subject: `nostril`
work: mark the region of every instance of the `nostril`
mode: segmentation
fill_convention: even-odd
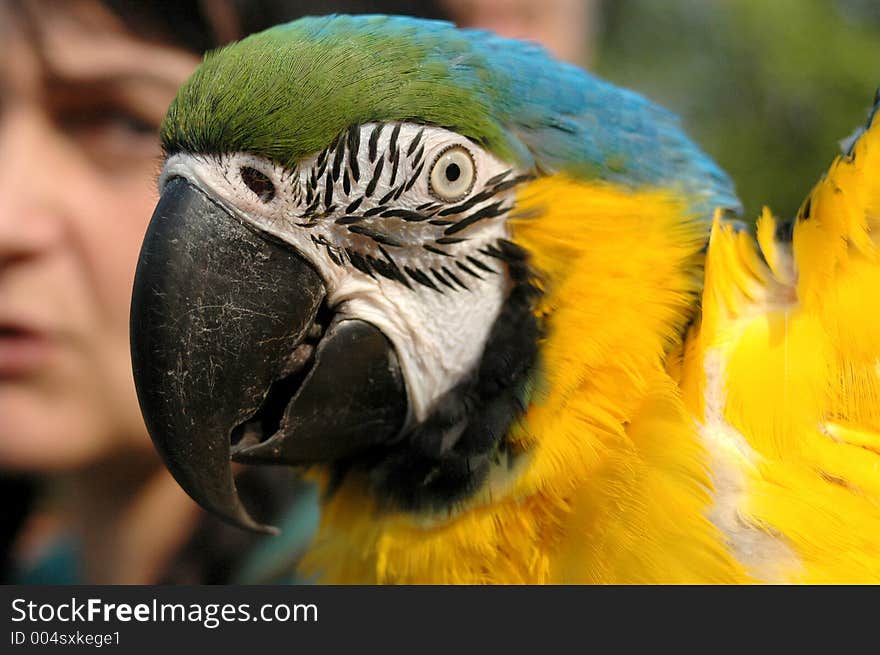
[[[275,187],[271,180],[263,173],[251,167],[243,166],[240,170],[240,174],[244,182],[248,187],[252,191],[259,197],[262,202],[267,203],[271,201],[275,196]]]

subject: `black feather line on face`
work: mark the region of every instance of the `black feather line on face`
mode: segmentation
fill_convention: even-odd
[[[397,123],[392,131],[388,147],[390,156],[397,157],[398,140],[400,133],[402,125],[401,123]]]
[[[371,178],[365,191],[365,196],[370,197],[373,195],[380,179],[384,166],[385,158],[381,157],[375,167]]]
[[[358,182],[360,177],[358,158],[360,143],[360,125],[354,125],[349,129],[348,136],[348,164],[351,175],[355,182]]]
[[[424,249],[429,252],[447,257],[451,257],[453,256],[449,253],[433,246],[429,244],[422,244]]]
[[[336,144],[331,173],[332,173],[332,178],[334,182],[338,181],[341,172],[342,164],[345,154],[344,138],[341,135]]]
[[[320,168],[314,169],[311,178],[311,182],[313,187],[317,188],[319,181],[325,173],[329,173],[328,169],[329,161],[329,152],[328,154],[328,158]]]
[[[388,183],[389,187],[393,186],[396,180],[398,169],[399,153],[396,149],[391,159],[392,167],[390,177]]]
[[[387,205],[393,198],[397,190],[392,188],[387,194],[380,199],[379,204],[382,205]]]
[[[394,278],[388,274],[388,268],[386,263],[382,260],[367,254],[364,257],[371,269],[376,273],[382,276],[393,280]]]
[[[403,284],[409,288],[411,288],[408,281],[396,265],[390,258],[382,259],[377,258],[367,255],[366,258],[372,269],[384,277]]]
[[[444,232],[445,235],[451,235],[459,232],[479,221],[484,219],[497,217],[506,213],[510,208],[503,205],[503,201],[498,201],[484,207],[447,228]]]
[[[441,269],[446,276],[450,278],[453,282],[465,290],[469,290],[469,288],[450,270],[446,266],[442,266]]]
[[[494,194],[488,190],[484,190],[460,204],[439,211],[437,215],[443,217],[464,213],[472,208],[477,204],[491,198]]]
[[[300,204],[301,200],[302,192],[302,185],[298,184],[294,184],[292,187],[293,191],[293,199],[295,204]]]
[[[321,200],[321,196],[315,196],[309,206],[304,210],[303,215],[305,217],[312,217],[317,209],[317,207]]]
[[[466,241],[468,239],[461,237],[442,237],[435,240],[435,242],[441,245],[452,245]]]
[[[343,264],[342,260],[335,254],[333,248],[329,244],[325,244],[325,249],[331,261],[338,266],[342,266]]]
[[[424,154],[424,145],[422,145],[412,159],[412,166],[416,166],[422,163],[422,158]]]
[[[503,261],[507,261],[507,259],[501,251],[496,245],[492,244],[488,244],[483,248],[478,251],[491,257],[502,260]]]
[[[349,225],[347,229],[351,232],[357,234],[367,237],[379,244],[388,245],[394,247],[404,247],[401,243],[387,235],[367,227],[355,224],[353,225]]]
[[[388,218],[393,217],[400,218],[408,222],[421,222],[426,220],[427,216],[416,211],[405,209],[388,209],[380,213],[381,218]]]
[[[337,253],[341,251],[335,245],[329,242],[321,235],[317,236],[313,235],[311,237],[312,242],[319,248],[323,248],[323,249],[334,264],[338,266],[343,266],[343,262],[341,256]]]
[[[316,164],[315,165],[319,172],[319,176],[323,172],[324,166],[326,166],[328,159],[329,152],[329,148],[324,148],[319,154],[316,160]]]
[[[493,194],[499,193],[515,187],[525,182],[535,179],[535,176],[527,174],[523,174],[505,182],[498,183],[493,186],[487,183],[487,186],[492,186],[491,190]]]
[[[484,278],[478,274],[466,265],[456,259],[455,263],[457,267],[466,273],[478,279],[483,280]]]
[[[376,162],[378,141],[385,124],[380,122],[375,125],[371,133],[368,143],[368,155],[370,163]]]
[[[330,174],[326,178],[325,190],[323,200],[325,207],[329,206],[332,202],[334,185],[334,181],[332,180]]]
[[[403,189],[404,192],[408,192],[419,178],[420,175],[424,166],[424,162],[422,162],[415,170],[411,177]]]
[[[497,271],[496,271],[475,257],[469,255],[465,257],[468,261],[481,270],[491,274],[497,274]]]
[[[432,268],[430,270],[434,277],[442,284],[455,291],[457,290],[455,286],[450,282],[445,279],[436,269]]]
[[[411,142],[407,150],[406,156],[411,157],[415,151],[416,148],[419,144],[424,134],[424,128],[421,128],[415,136]]]
[[[364,257],[356,251],[352,249],[346,249],[346,252],[348,259],[354,267],[370,277],[374,277],[372,270]]]
[[[369,218],[377,215],[389,209],[388,207],[381,204],[375,207],[368,210],[363,213],[364,218]]]
[[[443,294],[442,290],[438,288],[428,276],[421,271],[408,267],[404,267],[405,272],[415,281],[441,294]]]
[[[494,186],[487,182],[490,187],[471,197],[464,202],[459,204],[439,211],[437,215],[443,217],[467,212],[476,205],[486,200],[493,198],[497,194],[512,188],[528,180],[533,179],[532,176],[523,175]]]
[[[393,271],[394,278],[405,286],[410,289],[412,288],[403,272],[398,266],[391,255],[379,244],[378,248]]]
[[[512,173],[512,169],[508,169],[508,170],[501,173],[491,178],[486,182],[486,186],[491,186],[503,181],[506,177]]]

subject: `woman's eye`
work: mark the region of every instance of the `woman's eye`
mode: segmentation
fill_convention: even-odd
[[[158,130],[158,126],[151,122],[141,117],[128,112],[119,111],[108,116],[108,121],[112,121],[115,126],[120,130],[124,130],[135,136],[146,136],[155,137]]]
[[[430,174],[430,190],[438,199],[448,202],[460,200],[466,196],[472,189],[476,175],[475,165],[469,151],[464,146],[451,146],[440,153],[433,164]]]
[[[132,111],[115,107],[91,107],[87,108],[78,108],[67,111],[59,117],[59,121],[64,129],[71,133],[95,134],[102,133],[128,134],[135,137],[144,136],[155,137],[157,127],[154,123],[143,118]]]
[[[58,112],[56,119],[59,126],[79,147],[84,153],[97,164],[112,172],[125,170],[128,164],[138,164],[147,160],[152,161],[158,154],[158,127],[156,123],[140,116],[134,111],[110,105],[95,104],[95,106],[73,107]]]

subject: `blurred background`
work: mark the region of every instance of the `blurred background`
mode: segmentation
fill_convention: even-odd
[[[318,13],[401,13],[448,20],[542,43],[556,55],[642,93],[679,114],[687,131],[733,177],[745,207],[745,220],[753,220],[765,203],[781,216],[793,215],[807,191],[839,150],[839,143],[864,121],[880,77],[880,3],[876,0],[475,0],[394,1],[192,0],[141,2],[121,0],[0,0],[0,498],[0,582],[296,582],[290,573],[317,520],[314,491],[285,472],[257,472],[238,481],[259,519],[284,526],[284,538],[268,541],[219,524],[196,508],[163,470],[148,439],[137,408],[128,361],[128,304],[137,251],[156,198],[154,190],[160,155],[155,136],[165,108],[204,50],[283,21]]]
[[[679,114],[688,132],[732,177],[746,209],[745,219],[754,221],[763,205],[769,205],[777,215],[793,216],[811,186],[839,151],[839,142],[864,122],[875,91],[880,85],[880,3],[875,0],[670,0],[610,0],[602,4],[593,70],[614,82],[636,89]]]

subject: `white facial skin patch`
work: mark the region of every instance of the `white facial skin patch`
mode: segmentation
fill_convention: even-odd
[[[529,178],[463,136],[441,128],[405,123],[369,123],[350,129],[326,149],[299,162],[295,169],[286,169],[266,159],[245,153],[214,155],[175,154],[167,160],[159,181],[160,190],[171,177],[183,176],[255,228],[289,244],[317,269],[327,287],[327,303],[339,318],[357,318],[377,326],[394,346],[407,384],[410,420],[423,421],[443,394],[467,377],[479,363],[489,334],[511,285],[503,261],[493,256],[496,242],[509,236],[506,218],[513,205],[517,185]]]

